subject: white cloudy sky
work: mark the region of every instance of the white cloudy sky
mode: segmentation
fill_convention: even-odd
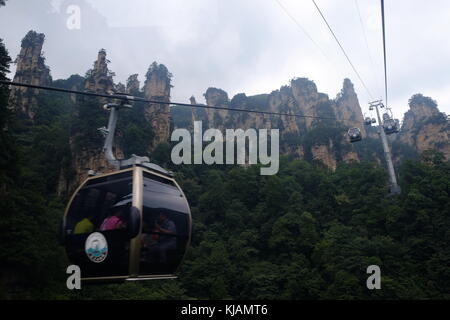
[[[211,86],[224,89],[230,96],[242,92],[248,95],[270,92],[289,82],[294,77],[307,77],[316,83],[319,90],[333,98],[340,91],[344,77],[350,78],[354,84],[364,111],[370,98],[335,42],[315,8],[312,0],[71,0],[8,0],[6,7],[0,8],[0,34],[13,58],[19,53],[21,39],[31,29],[47,34],[44,48],[46,60],[54,79],[65,78],[76,73],[83,75],[92,65],[100,48],[106,48],[111,69],[116,73],[115,82],[124,82],[130,74],[138,73],[142,85],[147,67],[155,60],[166,65],[173,74],[172,101],[186,102],[192,94],[200,102],[204,101],[202,94]],[[450,0],[385,0],[387,31],[389,101],[395,115],[400,118],[407,109],[408,99],[415,93],[422,93],[436,100],[441,111],[450,113],[450,44],[449,40],[450,20]],[[380,0],[316,0],[375,99],[384,98]],[[81,27],[78,31],[67,29],[68,8],[71,4],[80,7]],[[366,45],[363,31],[367,36],[369,51]],[[362,26],[358,14],[357,5],[361,14]],[[307,37],[302,27],[314,41]]]

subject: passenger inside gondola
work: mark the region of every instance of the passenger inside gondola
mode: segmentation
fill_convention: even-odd
[[[170,219],[166,213],[161,212],[155,222],[153,230],[150,235],[147,235],[144,239],[144,245],[147,249],[147,259],[151,262],[158,262],[162,264],[167,263],[167,255],[170,250],[176,250],[177,246],[177,237],[176,239],[177,229],[175,223]]]
[[[113,206],[110,211],[110,214],[103,221],[100,227],[100,231],[114,230],[118,229],[122,229],[126,227],[126,224],[124,220],[124,209],[121,207],[115,207]]]
[[[93,219],[94,219],[93,215],[87,217],[85,217],[76,224],[74,230],[74,234],[78,234],[89,233],[93,231],[94,229]]]

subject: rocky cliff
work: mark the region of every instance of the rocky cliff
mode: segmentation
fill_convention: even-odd
[[[172,76],[165,65],[153,62],[150,66],[146,74],[146,79],[143,90],[145,98],[152,100],[167,102],[170,102],[171,78]],[[150,122],[155,134],[155,139],[149,146],[150,150],[154,149],[160,143],[168,141],[170,135],[171,125],[171,119],[170,106],[167,104],[159,104],[153,103],[144,109],[145,118]]]
[[[358,160],[357,154],[351,147],[341,148],[339,144],[346,143],[345,132],[339,132],[337,136],[319,139],[309,139],[310,143],[304,144],[305,137],[321,122],[308,117],[312,116],[335,117],[346,121],[345,126],[359,126],[362,121],[361,110],[352,83],[347,78],[336,99],[331,99],[325,94],[319,92],[314,82],[304,78],[295,78],[286,86],[267,94],[248,96],[242,93],[234,96],[231,100],[223,89],[215,88],[208,88],[204,95],[207,105],[226,108],[222,110],[202,109],[192,108],[192,120],[204,120],[204,127],[224,128],[279,128],[281,136],[281,152],[303,157],[307,154],[313,159],[320,160],[331,168],[335,168],[337,161]],[[141,90],[137,74],[130,75],[125,85],[113,83],[114,74],[108,67],[106,49],[101,49],[93,66],[86,74],[84,82],[84,89],[91,92],[108,93],[115,91],[124,91],[153,100],[170,102],[171,80],[172,75],[164,65],[153,62],[147,71],[143,88]],[[31,31],[22,41],[22,50],[17,60],[18,66],[14,80],[29,83],[50,85],[52,81],[49,72],[49,68],[45,66],[42,51],[44,35]],[[153,140],[148,142],[148,151],[152,151],[158,144],[168,141],[172,126],[170,105],[153,103],[142,108],[146,121],[150,124],[154,134]],[[103,158],[101,146],[76,151],[73,144],[80,132],[73,132],[71,142],[73,162],[78,182],[82,180],[90,169],[106,172],[113,169]],[[33,118],[36,103],[31,103],[23,95],[12,104]],[[255,113],[232,112],[234,108],[276,112],[302,115],[306,117],[282,116],[272,116]],[[123,157],[123,150],[118,144],[115,151],[118,157]],[[75,108],[75,116],[80,118],[79,109]],[[78,96],[74,104],[81,105]],[[99,108],[105,100],[99,99]],[[190,103],[196,103],[193,96]],[[63,180],[60,185],[67,185]],[[15,92],[12,97],[18,97]]]
[[[16,65],[16,72],[13,81],[36,85],[50,85],[52,81],[49,67],[45,65],[45,59],[43,55],[42,49],[44,42],[46,36],[42,33],[38,33],[34,31],[29,31],[23,39],[21,43],[21,50],[15,61]],[[38,105],[37,95],[39,94],[39,90],[22,87],[12,87],[10,97],[10,105],[19,112],[26,115],[28,118],[33,119]]]
[[[113,77],[115,74],[108,69],[108,61],[106,57],[106,51],[101,49],[92,69],[87,72],[85,83],[85,90],[93,92],[106,93],[110,93],[114,91],[125,92],[138,96],[143,96],[148,99],[167,102],[170,102],[171,74],[164,65],[153,62],[147,71],[145,83],[141,91],[137,74],[130,75],[125,85],[121,84],[114,84]],[[147,151],[151,151],[159,144],[167,141],[170,135],[171,125],[170,107],[166,104],[150,104],[141,108],[137,112],[143,112],[143,115],[153,131],[153,140],[148,141]],[[95,147],[76,151],[75,148],[72,148],[73,164],[76,174],[76,180],[73,185],[69,186],[68,190],[79,183],[86,178],[89,169],[105,173],[116,169],[108,163],[104,157],[102,149],[99,144]],[[122,134],[120,124],[118,123],[114,149],[117,159],[125,159],[124,148],[119,142]],[[101,105],[107,101],[103,99],[99,99],[97,104],[100,111]],[[108,124],[107,123],[106,117],[104,125]],[[77,140],[75,135],[73,141]],[[63,180],[61,184],[66,185]],[[80,101],[77,105],[82,105]],[[122,114],[122,118],[127,115]],[[71,146],[76,146],[72,142]],[[105,117],[110,116],[107,113]]]
[[[347,141],[346,132],[349,127],[357,127],[361,129],[363,136],[371,137],[375,135],[374,130],[366,130],[363,126],[363,117],[356,92],[352,83],[348,78],[344,80],[342,89],[333,100],[326,94],[319,92],[314,82],[305,78],[294,78],[286,85],[270,93],[250,96],[240,92],[230,99],[227,92],[219,88],[208,88],[204,94],[207,106],[220,106],[223,110],[192,108],[192,112],[187,121],[203,120],[203,128],[213,127],[223,130],[230,128],[280,129],[280,153],[322,162],[333,170],[339,162],[359,161],[367,150],[355,147]],[[42,52],[45,36],[31,30],[22,41],[20,53],[16,59],[17,69],[13,81],[42,85],[57,85],[59,81],[66,81],[69,88],[83,89],[90,92],[109,93],[116,91],[126,92],[152,100],[164,102],[170,102],[171,82],[172,75],[165,65],[153,62],[147,71],[142,89],[137,74],[130,75],[125,85],[113,81],[114,74],[108,67],[107,50],[100,50],[91,70],[87,72],[85,77],[78,76],[53,82]],[[410,101],[410,109],[405,115],[401,132],[396,137],[392,137],[396,142],[408,145],[420,152],[430,149],[437,149],[450,159],[449,125],[444,114],[440,113],[435,102],[431,99],[416,94]],[[81,147],[76,143],[77,139],[84,132],[71,132],[70,142],[72,162],[76,178],[70,183],[61,175],[59,191],[68,190],[85,178],[89,169],[106,172],[114,169],[104,159],[99,140],[93,146]],[[146,122],[151,127],[146,150],[151,152],[158,144],[168,141],[173,125],[169,104],[152,103],[138,108]],[[14,87],[11,92],[11,106],[32,120],[35,115],[38,105],[38,90]],[[99,98],[88,110],[97,110],[95,116],[102,121],[101,126],[106,124],[108,115],[100,106],[107,101]],[[85,121],[86,114],[79,114],[84,100],[79,96],[71,95],[74,104],[73,116],[81,122]],[[256,110],[289,114],[284,116],[267,115],[256,113],[237,112],[232,109]],[[124,148],[118,143],[115,147],[115,152],[118,158],[124,157]],[[99,135],[90,124],[92,138]],[[190,97],[191,104],[197,104],[195,97]],[[76,88],[69,83],[76,82]],[[295,114],[302,117],[288,116]]]
[[[318,126],[322,125],[326,122],[329,126],[336,127],[341,123],[347,128],[353,126],[360,127],[365,136],[365,132],[361,125],[363,121],[363,115],[353,85],[349,79],[345,79],[342,90],[333,101],[325,94],[318,92],[315,83],[305,78],[296,78],[291,80],[290,84],[270,93],[253,96],[247,96],[243,93],[235,95],[230,101],[227,94],[224,90],[216,88],[208,88],[204,95],[207,105],[225,108],[225,110],[206,109],[206,117],[198,114],[198,110],[193,109],[192,120],[203,120],[204,126],[222,129],[229,128],[239,128],[246,129],[251,128],[266,129],[276,128],[280,129],[281,152],[301,157],[308,153],[313,160],[319,160],[332,169],[336,168],[337,161],[359,161],[357,153],[346,141],[345,130],[341,130],[338,134],[338,140],[335,135],[319,139],[311,143],[303,143],[308,140],[308,135]],[[255,113],[236,112],[231,109],[241,109],[265,111],[281,113],[302,115],[304,117],[267,115]],[[342,121],[318,120],[310,117],[336,118]],[[347,146],[342,148],[340,144],[344,144]],[[320,134],[314,131],[314,135]]]
[[[345,124],[350,127],[358,127],[361,131],[364,138],[366,135],[366,131],[364,126],[361,125],[364,123],[364,119],[358,99],[352,83],[349,79],[345,79],[343,84],[343,88],[334,101],[333,106],[334,113],[337,119],[341,120]]]
[[[443,153],[446,159],[450,160],[450,124],[445,114],[440,112],[435,101],[428,97],[426,97],[421,94],[415,94],[409,101],[409,110],[405,113],[400,133],[396,139],[405,144],[412,146],[418,153],[422,153],[423,151],[435,149]]]
[[[85,89],[90,92],[107,93],[112,92],[114,85],[113,77],[115,74],[108,69],[109,60],[106,59],[106,49],[101,49],[98,53],[97,59],[94,63],[93,68],[89,70],[86,74]]]
[[[114,74],[108,67],[109,60],[107,58],[106,50],[102,49],[98,52],[97,60],[93,63],[93,68],[87,71],[84,83],[84,89],[91,92],[106,93],[111,93],[115,91],[126,92],[139,96],[144,96],[149,99],[168,102],[170,98],[170,74],[165,66],[154,62],[148,70],[144,87],[141,92],[137,73],[129,76],[125,86],[121,83],[115,84],[113,80]],[[72,165],[76,177],[69,182],[61,173],[58,189],[60,193],[71,190],[86,178],[89,170],[105,173],[117,170],[107,162],[102,151],[102,141],[98,139],[101,133],[92,131],[95,137],[97,144],[86,146],[77,142],[81,136],[85,135],[85,132],[72,132],[70,141]],[[154,139],[148,141],[148,150],[151,150],[160,143],[167,141],[170,133],[170,109],[168,105],[160,104],[151,104],[142,108],[143,115],[150,125],[154,132]],[[96,118],[102,115],[103,121],[100,126],[107,125],[107,118],[109,114],[100,107],[108,101],[103,98],[96,99],[88,106],[84,96],[78,96],[75,104],[74,116],[81,122],[89,120],[82,118],[90,115]],[[120,143],[122,133],[120,123],[118,123],[114,148],[114,153],[119,160],[125,158],[124,147]],[[85,128],[95,130],[96,128]],[[123,114],[121,118],[127,115]]]
[[[115,167],[109,164],[104,157],[101,144],[93,146],[79,146],[77,142],[81,136],[85,135],[85,132],[73,131],[71,134],[70,142],[71,157],[72,161],[71,165],[75,173],[75,178],[68,181],[61,172],[59,181],[58,192],[63,193],[72,190],[84,180],[88,177],[89,170],[105,173],[114,171]],[[85,91],[101,93],[111,93],[118,88],[114,83],[113,79],[114,73],[109,70],[106,49],[101,49],[98,53],[97,58],[93,64],[93,68],[87,71],[84,82],[84,87]],[[85,97],[81,96],[76,97],[74,112],[75,121],[81,122],[89,120],[85,119],[86,115],[79,107],[86,104]],[[108,101],[103,98],[93,100],[95,101],[91,107],[101,109],[102,104]],[[123,152],[119,145],[114,147],[116,156],[119,158],[123,157]],[[100,136],[100,131],[95,133]],[[105,122],[105,126],[108,124]]]

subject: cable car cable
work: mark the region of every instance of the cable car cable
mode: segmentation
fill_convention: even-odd
[[[383,46],[384,64],[384,71],[385,91],[385,98],[386,106],[388,106],[388,93],[387,74],[387,65],[386,60],[387,62],[386,51],[386,46],[385,27],[385,23],[384,4],[384,0],[381,0],[381,7],[382,27]]]
[[[324,16],[322,12],[316,3],[315,0],[312,0],[319,13],[327,26],[329,30],[338,44],[341,50],[352,68],[358,77],[371,99],[373,100],[372,94],[361,77],[357,70],[351,61],[349,57],[341,44],[338,39],[328,22]]]
[[[325,56],[326,56],[320,47],[317,43],[312,37],[300,24],[288,11],[281,3],[279,0],[275,0],[280,7],[285,13],[296,25],[309,39],[317,48]]]
[[[279,0],[275,0],[276,2],[284,12],[295,24],[307,37],[314,45],[320,52],[335,70],[338,74],[341,73],[337,68],[336,65],[322,49],[318,44],[306,30],[298,21],[293,15],[289,13],[285,6],[283,6],[281,2]]]
[[[370,51],[369,44],[367,38],[367,36],[363,22],[360,10],[358,3],[358,0],[354,0],[355,5],[358,15],[363,35],[366,48],[371,65],[372,71],[373,77],[374,75],[375,84],[377,89],[377,93],[381,92],[378,81],[377,80],[377,74],[376,72],[377,68],[375,68],[375,64],[373,60],[372,55]]]
[[[251,110],[236,108],[231,108],[215,106],[210,106],[197,104],[193,104],[173,102],[153,100],[138,97],[124,94],[106,94],[89,92],[45,86],[35,85],[10,81],[0,80],[0,84],[46,90],[60,92],[76,94],[113,99],[156,104],[162,104],[178,106],[211,109],[234,111],[239,112],[256,113],[268,115],[290,116],[303,118],[307,118],[338,121],[345,122],[345,121],[354,123],[354,121],[347,119],[339,119],[331,117],[325,117],[304,115],[289,113],[282,113],[267,111]]]

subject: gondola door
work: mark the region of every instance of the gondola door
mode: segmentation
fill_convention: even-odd
[[[174,179],[143,169],[143,187],[141,249],[140,260],[139,277],[148,279],[155,278],[166,278],[175,277],[175,274],[183,259],[190,242],[191,228],[191,215],[189,205],[183,192]]]
[[[132,258],[134,245],[139,233],[141,217],[139,204],[142,203],[142,186],[142,170],[136,167],[115,173],[87,179],[84,184],[80,187],[72,198],[67,208],[63,225],[66,250],[69,260],[80,267],[82,280],[103,280],[126,279],[138,272],[138,267]]]

